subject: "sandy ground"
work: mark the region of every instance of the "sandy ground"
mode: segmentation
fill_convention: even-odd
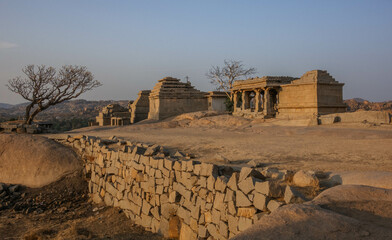
[[[146,122],[128,126],[116,127],[91,127],[75,130],[62,135],[74,135],[81,134],[104,137],[116,136],[130,141],[159,144],[174,150],[178,149],[187,153],[194,153],[199,160],[218,163],[243,164],[251,160],[261,161],[265,166],[277,167],[283,169],[296,170],[300,169],[309,170],[338,171],[392,171],[392,125],[382,126],[374,126],[369,124],[343,125],[338,124],[326,126],[299,126],[304,124],[296,121],[286,122],[271,120],[249,120],[227,115],[211,116],[186,114],[175,118],[161,122],[152,123]],[[59,137],[59,135],[46,135],[50,137]]]

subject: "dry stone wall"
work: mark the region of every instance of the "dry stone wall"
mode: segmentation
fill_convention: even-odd
[[[248,228],[263,215],[270,213],[284,204],[304,201],[305,197],[293,188],[284,184],[288,180],[293,178],[292,173],[288,171],[266,170],[261,171],[251,167],[235,168],[207,163],[201,163],[192,159],[192,156],[178,152],[171,154],[161,146],[120,141],[114,137],[108,140],[84,136],[69,137],[62,142],[76,149],[81,155],[85,162],[85,172],[89,182],[89,191],[95,203],[103,203],[109,206],[121,208],[129,218],[139,225],[150,231],[159,233],[169,238],[192,239],[227,239]]]

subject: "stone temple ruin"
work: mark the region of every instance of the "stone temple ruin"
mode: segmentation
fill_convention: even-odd
[[[158,82],[153,89],[149,97],[150,103],[150,110],[148,116],[149,120],[150,119],[160,120],[172,116],[178,115],[183,113],[200,111],[207,110],[207,99],[204,93],[196,89],[188,83],[182,83],[179,79],[167,77],[158,81]]]
[[[125,108],[121,106],[118,104],[110,104],[103,108],[103,109],[96,118],[96,121],[97,125],[102,126],[112,125],[115,126],[129,125],[130,123],[130,119],[131,115],[129,111]]]
[[[336,81],[327,71],[314,70],[305,73],[301,78],[272,76],[235,81],[231,91],[233,95],[234,109],[233,115],[248,117],[299,119],[303,118],[316,119],[321,115],[346,112],[346,106],[343,102],[343,84]],[[106,106],[96,119],[97,125],[101,126],[110,125],[118,126],[132,124],[146,119],[159,120],[185,113],[200,111],[214,111],[225,112],[227,96],[224,92],[211,91],[207,93],[195,89],[189,82],[183,83],[178,78],[166,77],[158,81],[152,90],[143,90],[139,92],[138,97],[127,109],[115,104]]]
[[[244,116],[249,115],[253,116],[276,117],[292,119],[299,118],[307,118],[325,114],[345,112],[347,107],[343,102],[343,83],[339,83],[325,71],[318,70],[314,70],[306,73],[299,79],[291,77],[274,77],[268,76],[239,81],[235,81],[232,91],[234,95],[234,115]]]
[[[159,120],[185,113],[199,111],[213,111],[224,112],[226,109],[224,103],[226,99],[226,94],[221,92],[203,92],[194,88],[189,82],[185,83],[182,82],[178,79],[170,77],[166,77],[158,81],[158,82],[152,90],[143,90],[139,92],[138,97],[134,102],[130,102],[128,109],[116,104],[111,104],[107,106],[101,111],[96,119],[95,125],[104,126],[119,126],[132,124],[146,119]]]

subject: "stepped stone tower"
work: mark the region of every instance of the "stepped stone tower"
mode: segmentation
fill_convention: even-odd
[[[321,70],[313,70],[307,72],[300,78],[293,81],[289,84],[281,86],[279,101],[279,112],[281,116],[289,116],[294,117],[303,115],[310,116],[344,112],[346,111],[346,106],[343,102],[343,83],[340,83],[333,78],[327,71]]]
[[[205,96],[206,93],[200,91],[194,88],[189,82],[187,83],[180,82],[180,80],[175,78],[170,77],[166,77],[158,81],[158,82],[152,90],[149,96],[149,105],[150,103],[148,118],[149,119],[159,120],[184,113],[208,110],[208,102]]]

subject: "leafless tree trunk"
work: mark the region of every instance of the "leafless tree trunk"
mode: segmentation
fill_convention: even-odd
[[[237,80],[242,77],[246,78],[256,73],[256,69],[252,67],[253,68],[245,68],[241,61],[228,60],[224,60],[224,67],[215,66],[211,67],[211,68],[206,75],[211,81],[211,83],[217,86],[217,90],[223,90],[227,95],[231,102],[233,98],[231,91],[235,80]]]
[[[52,67],[28,65],[22,70],[28,78],[17,77],[8,81],[7,87],[11,91],[20,94],[24,99],[30,102],[25,111],[25,124],[31,124],[35,116],[40,112],[45,110],[51,106],[79,97],[83,93],[93,89],[102,85],[99,81],[95,80],[91,72],[87,71],[87,68],[82,66],[63,66],[58,72]]]

